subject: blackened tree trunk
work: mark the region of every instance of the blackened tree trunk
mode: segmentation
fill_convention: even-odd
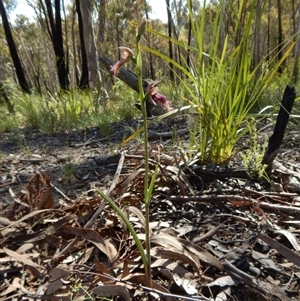
[[[45,0],[47,11],[47,15],[50,27],[48,27],[49,33],[53,46],[56,57],[56,63],[58,74],[58,78],[61,89],[68,90],[69,83],[68,76],[68,67],[65,58],[64,50],[63,45],[62,26],[61,13],[61,6],[60,0],[54,0],[55,14],[55,19],[53,13],[52,4],[50,0]]]
[[[296,96],[295,90],[293,86],[287,85],[284,92],[283,98],[281,104],[272,136],[270,136],[267,149],[265,153],[263,158],[262,163],[268,165],[267,168],[268,171],[271,171],[273,162],[277,155],[284,136],[285,130],[288,123],[289,119]]]
[[[16,47],[11,31],[7,16],[4,5],[2,0],[0,0],[0,12],[2,19],[3,26],[5,33],[9,49],[13,62],[18,80],[20,86],[22,90],[26,93],[30,93],[30,90],[26,80],[18,53]]]
[[[80,8],[80,0],[76,0],[76,10],[78,17],[78,21],[80,40],[81,60],[81,76],[79,86],[80,89],[84,89],[88,88],[88,67],[87,56],[84,43],[83,23],[82,16]]]

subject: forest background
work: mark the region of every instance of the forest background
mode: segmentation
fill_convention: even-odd
[[[2,19],[0,47],[0,68],[1,96],[0,131],[8,131],[18,126],[28,126],[49,132],[93,125],[106,126],[108,122],[134,117],[139,112],[133,107],[138,95],[107,71],[99,62],[100,58],[107,57],[114,61],[121,59],[120,45],[136,50],[135,41],[137,26],[147,19],[147,29],[141,41],[143,52],[143,78],[149,80],[162,80],[161,90],[179,106],[190,102],[182,83],[186,76],[184,70],[191,72],[199,60],[199,52],[192,53],[201,43],[201,53],[220,58],[224,55],[228,57],[236,51],[247,34],[247,52],[251,59],[249,71],[255,70],[255,78],[271,72],[278,62],[282,62],[275,70],[276,74],[264,87],[256,105],[256,109],[275,104],[281,97],[283,87],[287,84],[299,85],[299,51],[300,3],[295,0],[285,1],[284,6],[281,0],[251,0],[243,1],[237,0],[219,1],[169,0],[161,1],[161,9],[167,9],[167,23],[155,18],[155,14],[151,14],[152,10],[160,10],[159,6],[152,8],[149,1],[82,1],[78,0],[72,1],[25,1],[35,11],[33,16],[18,14],[12,24],[8,16],[13,14],[17,1],[4,1],[0,0],[0,10]],[[200,43],[194,25],[206,16]],[[125,66],[135,73],[135,64],[133,60]],[[216,44],[218,49],[212,49],[212,44]],[[105,116],[99,117],[104,110]],[[248,29],[250,17],[251,23]]]

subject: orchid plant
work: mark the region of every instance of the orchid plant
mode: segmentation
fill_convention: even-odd
[[[145,236],[146,254],[144,250],[143,245],[136,232],[130,223],[128,219],[123,213],[121,209],[116,205],[114,201],[102,192],[98,191],[100,195],[104,198],[117,213],[119,217],[123,220],[135,241],[137,247],[139,251],[143,263],[148,287],[152,287],[151,272],[151,258],[150,251],[151,247],[150,240],[150,202],[153,191],[158,169],[157,167],[152,174],[151,180],[149,185],[149,155],[148,151],[147,112],[146,107],[147,99],[150,99],[153,104],[160,106],[167,112],[172,111],[171,102],[167,97],[158,93],[158,86],[159,81],[155,81],[149,84],[147,88],[146,94],[144,94],[142,80],[142,54],[139,45],[140,38],[146,29],[146,24],[145,22],[140,25],[136,39],[137,49],[137,56],[136,60],[138,81],[140,101],[140,105],[139,106],[142,112],[144,121],[143,126],[145,155],[144,153],[145,163],[144,186],[145,214]],[[129,61],[133,58],[133,52],[130,48],[124,47],[118,47],[122,51],[122,55],[121,59],[111,66],[110,70],[116,77],[119,73],[121,68]]]

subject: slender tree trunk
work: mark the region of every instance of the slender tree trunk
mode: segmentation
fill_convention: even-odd
[[[10,53],[12,58],[15,69],[19,84],[22,90],[26,93],[30,93],[30,89],[26,80],[22,66],[16,47],[12,34],[7,16],[4,5],[2,0],[0,0],[0,12],[2,19],[3,26]]]
[[[180,21],[182,18],[182,0],[179,0],[178,3],[175,1],[173,2],[174,6],[174,11],[176,15],[176,21],[178,26],[175,25],[173,18],[171,18],[172,24],[173,35],[177,41],[178,39],[179,41],[179,35],[177,34],[176,27],[180,28],[181,26],[180,27],[181,22]],[[181,65],[182,65],[181,56],[181,47],[178,45],[177,44],[174,48],[174,60],[180,64]],[[181,70],[177,70],[177,75],[178,73],[180,77],[182,76],[182,72]]]
[[[148,53],[149,60],[150,74],[150,78],[155,79],[155,75],[153,63],[153,57],[151,53]],[[150,35],[150,33],[147,33],[147,37],[150,44],[150,47],[152,47],[152,43]],[[146,19],[148,22],[149,18],[149,14],[147,9],[145,11]],[[146,6],[147,8],[147,5]]]
[[[48,19],[50,25],[49,32],[52,42],[54,50],[56,57],[56,63],[58,74],[58,78],[61,89],[68,90],[69,81],[68,80],[68,74],[66,65],[63,45],[62,26],[61,13],[61,9],[60,0],[55,0],[54,5],[55,3],[55,19],[53,13],[52,4],[50,0],[46,0],[47,14]]]
[[[88,64],[86,50],[84,40],[84,33],[82,16],[80,6],[80,0],[76,0],[76,8],[78,19],[79,34],[80,40],[81,60],[81,74],[79,86],[80,89],[85,89],[89,87],[89,83]]]
[[[80,8],[82,17],[83,25],[84,42],[87,59],[88,71],[89,79],[88,86],[91,88],[96,88],[100,85],[101,81],[101,76],[98,70],[98,57],[95,45],[93,30],[92,21],[92,9],[90,0],[84,1],[80,1]]]
[[[299,55],[300,49],[300,12],[300,4],[298,7],[298,23],[297,28],[295,31],[295,35],[296,43],[294,49],[294,57],[293,74],[293,80],[296,84],[299,80],[299,65],[300,59]]]
[[[76,10],[77,6],[75,2],[72,7],[72,13],[71,18],[72,22],[71,23],[71,38],[72,42],[73,60],[73,68],[72,77],[72,82],[73,86],[81,87],[80,86],[80,82],[79,78],[80,76],[80,72],[78,66],[78,60],[81,61],[79,58],[77,61],[77,55],[79,56],[80,51],[77,51],[77,45],[76,38],[77,34],[75,34],[75,26],[77,30],[76,21],[76,14],[77,16]],[[79,31],[80,33],[80,28]]]
[[[172,19],[170,5],[170,0],[166,0],[167,11],[168,23],[168,32],[169,38],[172,38]],[[170,39],[169,44],[169,55],[170,59],[173,59],[173,54],[172,43]],[[170,78],[172,81],[174,80],[174,76],[173,65],[172,63],[169,64],[170,70]]]
[[[220,39],[219,52],[222,53],[225,42],[226,32],[226,1],[222,1],[220,5],[222,5],[221,10],[221,22],[220,35]]]
[[[106,17],[106,0],[100,0],[99,3],[99,16],[98,21],[99,25],[98,32],[98,43],[103,44],[105,41],[105,35]]]
[[[69,39],[68,26],[68,22],[64,22],[64,29],[65,47],[65,60],[64,58],[65,64],[65,68],[66,78],[68,87],[68,89],[70,84],[68,76],[69,76],[69,47],[68,43]],[[65,20],[67,20],[66,10],[65,9],[64,0],[62,0],[62,8],[64,19]],[[63,46],[63,38],[61,42]],[[60,23],[62,23],[61,21],[60,19]],[[63,48],[64,50],[64,45]]]
[[[192,30],[192,19],[193,15],[192,17],[193,4],[192,0],[189,0],[190,12],[192,13],[189,13],[189,17],[188,30],[188,46],[192,45],[191,44]],[[190,49],[188,49],[187,54],[187,65],[189,68],[190,64]]]
[[[255,27],[254,46],[254,56],[253,54],[254,60],[253,67],[255,68],[259,65],[261,58],[261,34],[260,30],[261,12],[261,8],[262,4],[261,0],[257,0],[256,7],[256,14]],[[261,73],[261,65],[260,68],[257,69],[256,76],[259,77]]]
[[[278,45],[279,49],[278,56],[278,61],[280,61],[281,60],[283,56],[282,52],[283,42],[283,37],[282,20],[282,13],[281,4],[281,0],[277,0],[277,4],[278,20]],[[278,70],[278,73],[281,74],[282,74],[283,71],[282,66],[281,64]]]

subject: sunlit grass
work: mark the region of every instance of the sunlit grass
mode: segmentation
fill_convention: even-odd
[[[62,132],[67,132],[78,129],[82,129],[93,126],[98,126],[103,129],[103,133],[109,134],[110,125],[116,122],[129,119],[139,114],[134,104],[138,95],[124,84],[117,82],[110,92],[110,98],[104,104],[96,100],[95,93],[75,90],[71,92],[66,92],[55,95],[42,95],[34,93],[29,95],[21,93],[17,90],[13,93],[12,98],[15,107],[16,115],[8,114],[5,105],[0,106],[0,132],[9,132],[14,129],[26,127],[26,128],[37,129],[45,133]]]

